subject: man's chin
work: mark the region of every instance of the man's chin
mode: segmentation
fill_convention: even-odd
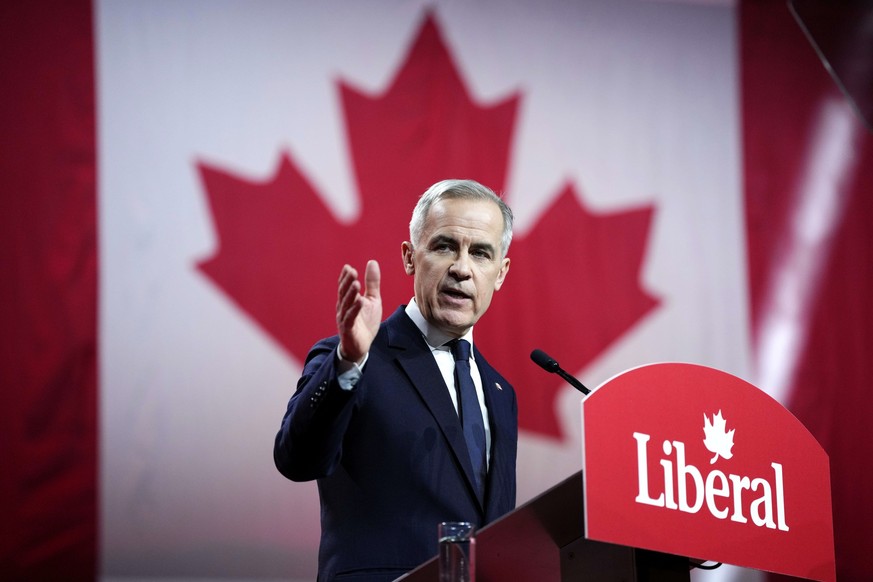
[[[442,308],[436,315],[436,319],[435,324],[444,331],[459,336],[467,332],[474,324],[476,318],[467,310],[459,310]]]

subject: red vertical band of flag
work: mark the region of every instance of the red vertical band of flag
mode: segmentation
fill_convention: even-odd
[[[873,363],[869,352],[873,339],[873,230],[870,226],[873,215],[873,136],[855,119],[847,174],[829,177],[843,205],[828,241],[819,275],[807,285],[816,287],[803,314],[804,338],[789,385],[788,407],[815,436],[830,455],[837,576],[840,580],[867,580],[873,570],[873,505],[868,494],[873,486],[873,443],[866,435],[873,408],[870,388],[873,384]],[[797,220],[797,193],[812,165],[809,152],[815,138],[816,122],[826,100],[844,100],[783,1],[741,3],[742,105],[743,110],[745,191],[753,330],[768,316],[765,295],[774,270],[783,267],[785,231]]]
[[[0,343],[0,448],[3,454],[0,475],[0,576],[5,579],[50,580],[84,580],[96,577],[97,499],[97,252],[95,112],[92,6],[88,0],[57,2],[9,2],[0,7],[0,68],[3,72],[0,161],[3,191],[0,195]]]

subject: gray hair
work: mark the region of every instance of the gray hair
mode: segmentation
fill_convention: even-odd
[[[495,203],[500,210],[503,220],[503,227],[501,241],[501,248],[502,258],[506,256],[512,239],[513,217],[512,211],[502,198],[489,188],[473,180],[463,180],[451,179],[438,182],[426,190],[419,199],[413,211],[410,223],[410,240],[414,246],[417,246],[423,233],[425,221],[430,210],[434,203],[444,199],[462,199],[485,200]]]

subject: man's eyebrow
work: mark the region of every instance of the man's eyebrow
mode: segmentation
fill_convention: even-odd
[[[451,236],[444,234],[440,234],[435,236],[428,241],[428,246],[441,243],[448,243],[456,245],[458,244],[457,239]]]
[[[471,248],[479,250],[484,250],[488,251],[492,253],[496,251],[496,247],[492,244],[488,242],[475,242],[471,244]]]
[[[453,246],[459,246],[458,239],[450,235],[443,234],[436,235],[428,241],[428,247],[443,244],[447,244]],[[497,247],[489,242],[487,241],[475,241],[470,244],[470,248],[474,250],[484,250],[494,255],[497,251]]]

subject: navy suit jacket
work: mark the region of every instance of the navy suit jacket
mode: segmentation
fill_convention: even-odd
[[[295,481],[318,479],[322,531],[319,555],[319,580],[391,580],[438,554],[437,524],[442,521],[469,521],[481,527],[513,509],[516,497],[517,405],[514,389],[475,350],[475,358],[480,370],[491,429],[491,453],[485,500],[476,498],[472,469],[460,422],[443,379],[422,334],[401,307],[382,324],[372,346],[362,376],[353,391],[345,391],[338,385],[335,363],[336,336],[320,341],[310,351],[296,392],[291,398],[273,449],[276,466],[283,475]]]

